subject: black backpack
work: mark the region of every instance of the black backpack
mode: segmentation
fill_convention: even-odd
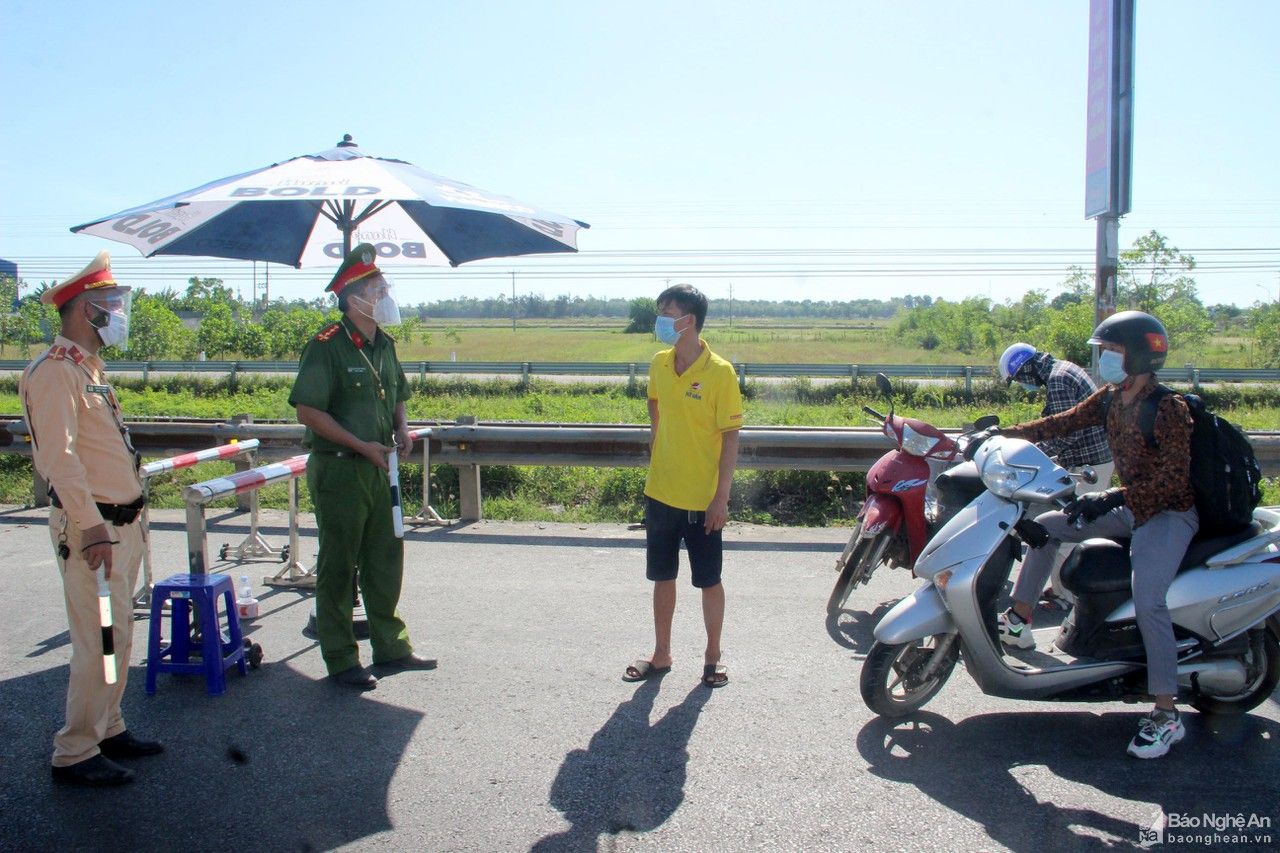
[[[1261,471],[1249,440],[1238,428],[1207,409],[1200,397],[1193,394],[1182,394],[1194,421],[1190,442],[1190,483],[1195,495],[1195,504],[1199,515],[1200,535],[1224,535],[1236,532],[1251,523],[1253,510],[1261,501]],[[1154,436],[1154,426],[1160,399],[1176,391],[1159,384],[1156,389],[1144,402],[1139,417],[1139,427],[1149,448],[1158,444]],[[1104,424],[1114,390],[1109,388],[1102,402]]]

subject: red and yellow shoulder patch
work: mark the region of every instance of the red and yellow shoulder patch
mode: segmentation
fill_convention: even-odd
[[[48,352],[47,357],[54,360],[65,360],[69,359],[76,364],[82,363],[86,357],[84,353],[75,346],[69,346],[58,345],[51,348]]]
[[[333,338],[342,328],[341,323],[335,322],[325,328],[315,335],[315,339],[322,342],[326,342]]]

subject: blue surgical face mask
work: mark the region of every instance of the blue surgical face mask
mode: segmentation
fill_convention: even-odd
[[[1099,376],[1106,382],[1116,384],[1122,383],[1127,377],[1123,364],[1124,360],[1124,354],[1108,350],[1103,350],[1099,358]]]
[[[656,317],[655,326],[655,335],[660,342],[674,346],[677,342],[680,334],[675,328],[676,318],[660,315]]]
[[[1019,381],[1016,383],[1029,393],[1036,394],[1039,390],[1039,386],[1033,383]]]

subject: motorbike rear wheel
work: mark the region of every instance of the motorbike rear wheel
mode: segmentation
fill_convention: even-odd
[[[953,635],[941,634],[903,644],[874,643],[863,664],[860,681],[861,695],[867,706],[877,715],[892,718],[905,716],[917,710],[929,701],[943,686],[953,671],[959,655],[959,639]],[[925,673],[942,642],[950,641],[930,676],[925,677]]]
[[[1254,647],[1260,649],[1262,658],[1259,662],[1259,673],[1248,686],[1239,694],[1228,697],[1200,694],[1191,700],[1192,706],[1203,713],[1228,714],[1233,715],[1246,713],[1259,705],[1272,695],[1280,681],[1280,644],[1272,634],[1264,628],[1261,632],[1261,642]]]
[[[874,570],[880,563],[890,539],[888,533],[882,533],[870,539],[862,538],[862,526],[860,521],[855,527],[838,563],[839,574],[827,604],[827,616],[834,616],[840,612],[852,591],[860,584],[868,582]]]

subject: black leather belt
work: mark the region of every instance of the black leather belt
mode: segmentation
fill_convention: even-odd
[[[141,496],[132,503],[123,505],[95,502],[97,507],[105,522],[110,523],[114,526],[123,526],[133,523],[138,517],[145,504],[145,498]],[[64,508],[56,493],[50,488],[49,495],[51,504],[57,508]]]
[[[365,458],[362,454],[352,451],[316,450],[312,452],[322,455],[340,458],[361,459]]]

